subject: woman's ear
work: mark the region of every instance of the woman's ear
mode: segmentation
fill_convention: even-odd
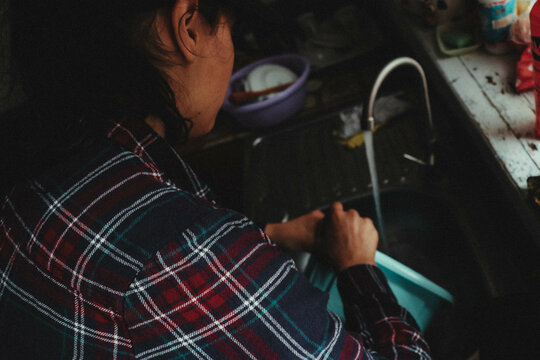
[[[177,0],[171,12],[171,23],[177,47],[184,58],[189,62],[193,61],[196,56],[200,55],[208,26],[197,10],[198,2],[197,0]]]

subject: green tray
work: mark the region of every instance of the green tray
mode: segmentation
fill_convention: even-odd
[[[481,44],[479,33],[473,26],[465,22],[452,22],[437,26],[436,31],[436,36],[439,48],[445,55],[454,56],[465,54],[473,51],[479,48]],[[455,38],[456,45],[454,48],[450,45],[448,40],[453,38]],[[461,46],[457,45],[461,41],[465,41],[466,37],[470,38],[466,45]]]

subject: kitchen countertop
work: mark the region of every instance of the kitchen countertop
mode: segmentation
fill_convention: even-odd
[[[492,55],[482,48],[467,54],[453,57],[442,54],[436,46],[435,32],[433,28],[415,26],[414,33],[418,40],[422,44],[440,73],[449,85],[454,95],[468,113],[469,119],[477,129],[485,138],[497,159],[519,189],[527,190],[527,177],[540,176],[540,140],[535,134],[534,128],[535,122],[535,110],[534,95],[533,90],[518,94],[514,91],[516,61],[520,57],[514,53],[503,55]]]

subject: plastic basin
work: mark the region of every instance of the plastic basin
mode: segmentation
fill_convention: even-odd
[[[457,328],[464,327],[468,315],[464,313],[481,298],[484,291],[483,282],[477,263],[466,244],[466,238],[456,217],[447,204],[439,198],[421,191],[399,189],[382,191],[381,198],[388,248],[384,251],[378,251],[375,260],[385,275],[400,305],[407,309],[414,318],[423,332],[433,327],[438,331],[442,328]],[[313,284],[330,295],[328,309],[344,318],[343,308],[337,288],[335,276],[327,266],[311,257],[305,269],[305,274]],[[372,194],[367,194],[343,201],[345,209],[355,208],[362,216],[371,217],[377,225]],[[445,323],[452,323],[449,327]]]
[[[422,275],[383,253],[377,252],[375,260],[379,267],[385,275],[400,305],[407,309],[416,320],[422,331],[426,329],[432,318],[445,303],[452,304],[454,301],[453,297],[448,291]]]
[[[385,254],[381,252],[377,251],[375,261],[386,277],[390,286],[399,304],[406,309],[414,318],[422,332],[426,330],[432,319],[442,306],[454,303],[454,298],[448,291],[422,275]],[[313,284],[320,289],[329,293],[329,302],[328,306],[329,310],[335,313],[345,320],[344,311],[340,294],[337,289],[336,277],[327,266],[317,262],[310,262],[306,271],[306,275]]]
[[[233,74],[230,83],[222,108],[226,112],[230,113],[235,119],[245,127],[254,128],[270,127],[278,124],[291,117],[299,111],[303,106],[306,99],[307,89],[306,85],[310,69],[310,65],[307,59],[299,55],[293,54],[285,54],[277,56],[268,57],[248,65]],[[230,95],[235,84],[246,78],[249,73],[258,66],[264,64],[275,64],[284,66],[293,71],[299,78],[289,87],[275,96],[269,99],[240,105],[233,104],[229,100]]]

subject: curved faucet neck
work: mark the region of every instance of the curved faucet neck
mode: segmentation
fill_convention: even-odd
[[[374,83],[368,100],[366,112],[367,126],[370,131],[374,130],[375,123],[374,112],[374,105],[379,89],[386,78],[392,71],[401,66],[406,65],[411,65],[419,72],[422,82],[426,107],[430,137],[428,140],[430,148],[428,163],[430,165],[434,165],[433,144],[435,142],[433,122],[426,76],[420,64],[415,60],[409,57],[399,57],[389,62],[379,73]]]

